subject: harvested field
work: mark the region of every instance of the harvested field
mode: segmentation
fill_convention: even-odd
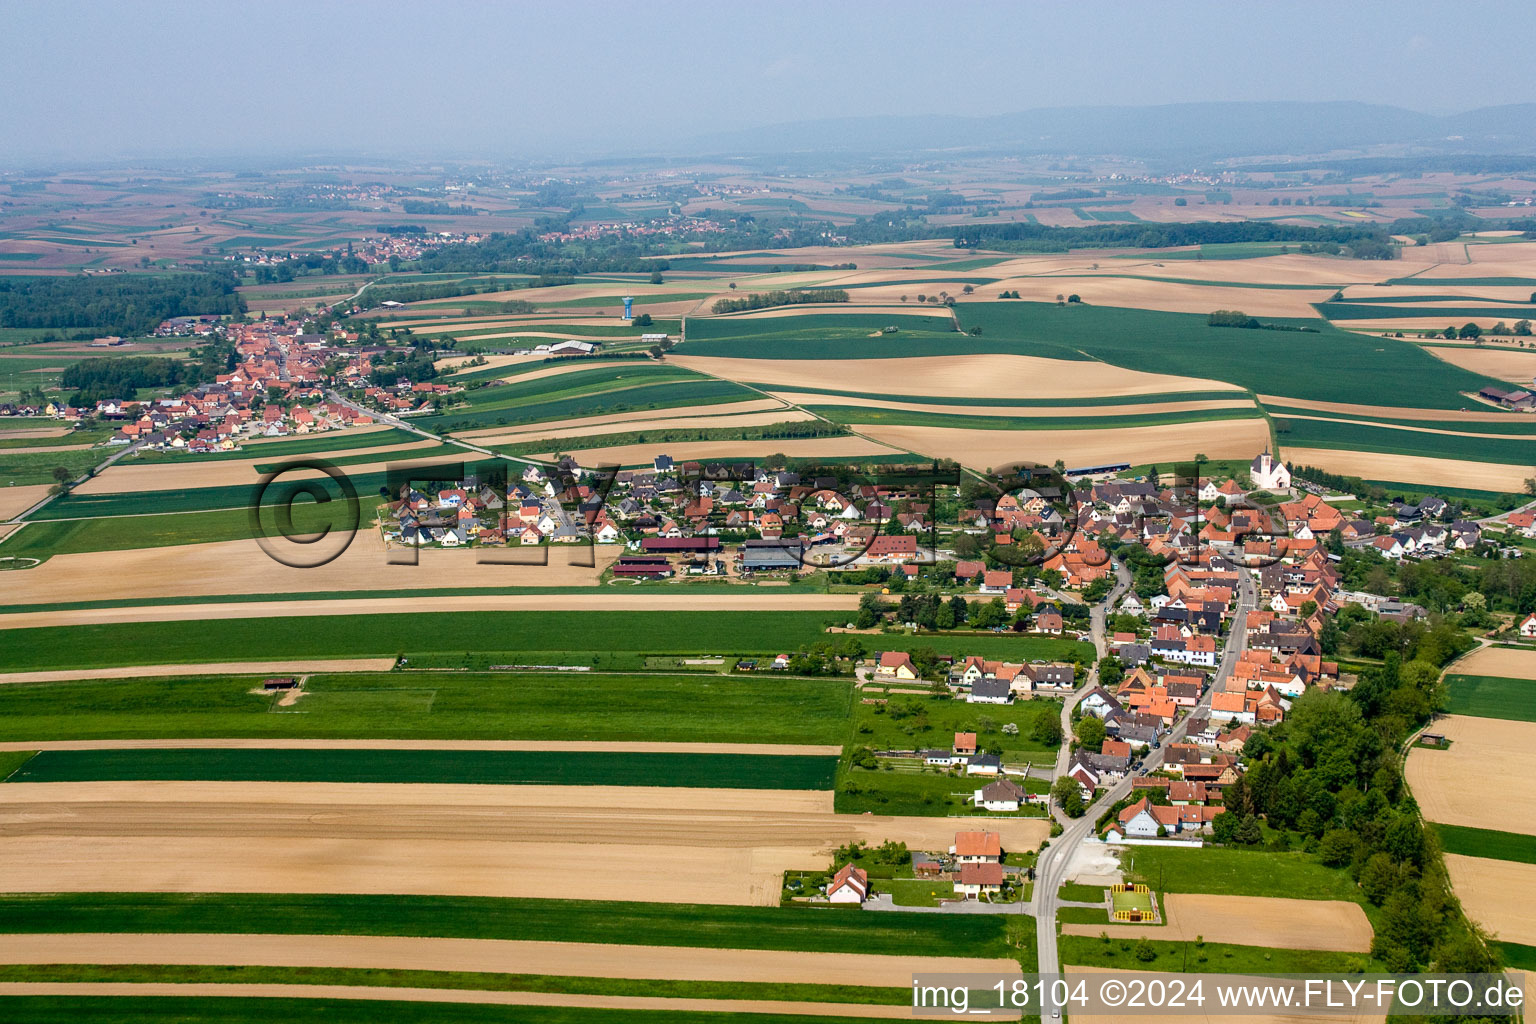
[[[1241,1015],[1192,1012],[1179,1013],[1178,1020],[1193,1024],[1379,1024],[1387,1019],[1386,1010],[1379,1013],[1304,1014],[1280,1014],[1246,1013]],[[1070,1018],[1073,1024],[1123,1024],[1125,1014],[1092,1014],[1073,1011]],[[1069,976],[1112,973],[1122,977],[1139,973],[1120,967],[1092,967],[1064,965],[1062,970]]]
[[[1168,893],[1163,896],[1167,922],[1163,925],[1147,925],[1063,923],[1062,934],[1096,936],[1105,932],[1113,938],[1194,941],[1199,936],[1210,942],[1283,948],[1368,952],[1374,932],[1360,905],[1351,902],[1203,894]]]
[[[1455,662],[1454,671],[1459,674],[1494,676],[1508,678],[1536,680],[1536,650],[1491,646],[1486,646]]]
[[[492,611],[804,611],[848,610],[856,607],[858,594],[805,594],[764,592],[758,588],[744,586],[739,593],[702,592],[698,593],[649,591],[644,593],[596,590],[588,593],[450,595],[431,597],[431,612]],[[421,597],[399,598],[300,599],[277,601],[248,601],[202,604],[174,604],[59,610],[0,614],[0,629],[110,623],[172,622],[292,616],[419,613],[424,610]]]
[[[748,320],[775,319],[819,315],[863,314],[867,315],[945,317],[949,311],[943,306],[908,305],[892,304],[887,305],[865,304],[855,301],[850,303],[822,304],[808,303],[729,314],[719,317],[697,318],[715,320]],[[779,289],[802,286],[819,287],[821,282],[814,277],[804,282],[789,280],[795,275],[772,275],[772,282],[744,283],[740,291],[722,293],[716,298],[738,298],[757,287]]]
[[[1268,395],[1258,395],[1259,401],[1264,404],[1359,416],[1372,416],[1393,419],[1409,419],[1422,421],[1527,423],[1519,417],[1523,414],[1496,411],[1487,406],[1478,404],[1469,398],[1467,411],[1401,408],[1316,401]]]
[[[71,431],[69,427],[43,427],[41,428],[22,428],[16,429],[0,428],[0,440],[35,438],[48,438],[63,437]]]
[[[328,672],[383,672],[392,670],[395,661],[390,658],[356,658],[289,661],[234,662],[105,668],[101,669],[0,673],[0,684],[42,683],[92,679],[121,679],[151,676],[254,675],[295,675]]]
[[[1114,463],[1145,464],[1192,458],[1200,452],[1214,459],[1247,457],[1247,453],[1263,448],[1269,436],[1266,421],[1256,417],[1242,420],[1220,420],[1148,426],[1128,431],[1119,428],[1011,431],[898,425],[861,425],[861,432],[879,441],[927,456],[953,458],[972,468],[999,467],[1027,460],[1049,464],[1060,458],[1068,467]]]
[[[1536,723],[1453,715],[1437,720],[1432,728],[1452,741],[1449,750],[1413,749],[1407,760],[1406,777],[1427,821],[1536,835],[1536,761],[1530,753],[1536,746]],[[1467,799],[1467,793],[1491,778],[1501,779],[1500,800],[1493,802]]]
[[[249,459],[136,464],[130,458],[118,463],[74,488],[81,495],[192,489],[257,483],[261,476],[256,467],[279,461],[269,456]],[[404,442],[385,451],[369,447],[318,452],[315,457],[331,461],[352,456],[369,455],[379,458],[379,462],[346,467],[349,476],[383,471],[389,464],[409,462],[411,453],[439,446],[440,442],[429,438]]]
[[[840,436],[823,438],[708,441],[686,441],[666,444],[666,450],[675,460],[705,460],[759,457],[779,453],[793,459],[804,459],[899,455],[907,449],[891,447],[859,436]],[[652,463],[659,446],[652,443],[580,450],[574,454],[582,465],[592,467],[606,465],[639,465]],[[532,456],[541,459],[552,459],[554,452]]]
[[[1536,946],[1536,864],[1530,864],[1445,854],[1444,858],[1454,890],[1468,916],[1502,941]]]
[[[477,437],[475,442],[485,446],[551,439],[563,440],[587,436],[638,431],[656,431],[697,428],[755,427],[778,423],[807,421],[816,418],[806,411],[779,406],[773,411],[718,415],[702,412],[688,416],[661,416],[660,411],[654,410],[647,412],[653,419],[639,418],[622,423],[591,422],[586,420],[558,421],[515,431],[503,431]],[[653,448],[660,444],[670,448],[687,442],[656,442],[649,442]],[[777,442],[771,439],[759,443],[771,445]]]
[[[349,1000],[608,1009],[616,1011],[663,1011],[724,1014],[746,1013],[837,1018],[911,1018],[909,1007],[873,1004],[597,995],[461,989],[435,989],[415,987],[260,983],[103,983],[0,982],[0,996],[25,997],[79,997],[93,1000],[102,997],[135,997],[303,999]],[[997,961],[963,961],[975,964],[993,964],[987,970],[998,973]],[[906,960],[910,964],[922,965],[922,961]],[[984,968],[973,966],[967,969],[978,972]]]
[[[1020,418],[1094,415],[1119,416],[1170,414],[1217,409],[1254,410],[1254,402],[1245,398],[1223,399],[1085,407],[1080,405],[1044,406],[979,405],[948,405],[914,402],[909,403],[844,395],[831,395],[786,391],[772,393],[773,397],[796,404],[814,406],[837,405],[910,411],[948,415],[985,416],[1007,416]]]
[[[19,529],[26,524],[14,523],[0,523],[0,540],[2,540],[11,533]]]
[[[504,436],[510,433],[523,434],[532,431],[542,431],[541,436],[548,436],[553,429],[563,436],[567,428],[563,425],[568,422],[578,423],[582,426],[605,427],[642,422],[649,418],[664,414],[675,420],[697,420],[786,408],[783,402],[768,398],[703,407],[693,411],[686,409],[642,410],[585,418],[575,421],[552,421],[536,426],[524,426],[510,430],[506,427],[485,428],[458,433],[454,437],[478,442]]]
[[[1493,349],[1469,346],[1445,347],[1426,347],[1426,351],[1438,358],[1466,370],[1529,387],[1536,378],[1536,350],[1526,349]]]
[[[835,815],[830,792],[689,789],[683,801],[675,789],[592,787],[143,782],[9,784],[0,815],[8,840],[0,846],[0,880],[13,891],[335,892],[505,896],[776,905],[783,870],[823,865],[834,847],[853,841],[903,841],[920,850],[939,848],[975,819]],[[1012,850],[1034,848],[1047,833],[1043,820],[986,820]]]
[[[47,496],[50,485],[43,484],[39,485],[11,486],[0,486],[0,520],[11,519],[20,514]]]
[[[1414,481],[1445,486],[1490,491],[1521,492],[1525,478],[1531,475],[1532,467],[1370,452],[1357,452],[1344,449],[1300,448],[1284,446],[1282,455],[1287,463],[1313,466],[1341,474],[1358,476],[1363,479],[1401,482]]]
[[[1234,391],[1240,395],[1242,390],[1226,382],[1142,372],[1091,361],[1073,361],[1000,354],[977,354],[947,357],[883,358],[847,360],[791,360],[674,356],[668,361],[686,368],[740,382],[754,382],[787,388],[838,386],[875,393],[923,396],[938,394],[999,398],[1066,398],[1146,395],[1185,391]]]
[[[417,565],[388,564],[387,557],[411,552],[387,548],[378,530],[364,526],[343,553],[325,565],[312,568],[289,567],[272,559],[253,539],[150,548],[61,554],[8,580],[8,603],[49,603],[62,594],[89,594],[96,600],[204,595],[383,590],[439,587],[594,586],[603,569],[618,557],[620,545],[563,545],[537,549],[420,550]],[[515,559],[545,558],[549,564],[509,564]],[[581,559],[595,562],[591,567],[573,564]],[[492,563],[493,558],[506,558],[507,564]]]

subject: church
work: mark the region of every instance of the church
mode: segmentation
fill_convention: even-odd
[[[1250,477],[1256,488],[1273,492],[1290,490],[1291,485],[1291,473],[1283,463],[1272,457],[1267,447],[1262,453],[1251,462],[1250,469]]]

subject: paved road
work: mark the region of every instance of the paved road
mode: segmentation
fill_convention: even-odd
[[[1232,620],[1232,632],[1210,689],[1202,697],[1197,708],[1176,725],[1159,747],[1148,754],[1142,766],[1099,797],[1079,819],[1058,819],[1064,827],[1063,834],[1052,841],[1038,861],[1033,900],[1037,922],[1037,942],[1038,970],[1049,973],[1057,971],[1060,965],[1056,929],[1056,914],[1062,904],[1058,897],[1059,888],[1065,880],[1067,867],[1081,843],[1091,835],[1098,816],[1131,791],[1134,778],[1148,774],[1160,767],[1168,744],[1180,741],[1186,736],[1190,718],[1198,711],[1209,707],[1211,698],[1234,668],[1246,644],[1245,616],[1256,604],[1256,595],[1252,576],[1245,571],[1240,576],[1237,607]]]
[[[1130,571],[1119,562],[1113,562],[1113,567],[1116,577],[1116,583],[1106,599],[1091,608],[1091,637],[1096,650],[1095,664],[1086,676],[1084,684],[1064,700],[1061,716],[1063,742],[1058,752],[1054,777],[1061,777],[1068,769],[1072,711],[1083,696],[1098,685],[1097,660],[1108,655],[1107,620],[1108,611],[1132,585],[1133,577]]]

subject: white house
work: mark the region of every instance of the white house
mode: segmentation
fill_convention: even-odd
[[[1001,863],[962,864],[955,886],[956,893],[967,898],[976,898],[984,894],[990,895],[1000,892],[1004,881],[1004,871]]]
[[[961,831],[956,833],[954,845],[949,850],[959,864],[988,863],[1001,863],[1003,858],[1000,833],[987,831]]]
[[[1519,630],[1521,636],[1527,638],[1536,638],[1536,613],[1533,613],[1520,623]]]
[[[1017,784],[1007,779],[1000,779],[974,792],[974,805],[989,811],[1010,812],[1018,811],[1025,800],[1024,790]]]
[[[868,897],[868,877],[865,871],[849,863],[839,870],[828,885],[827,894],[830,903],[863,903]]]

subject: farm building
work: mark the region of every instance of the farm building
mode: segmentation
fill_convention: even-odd
[[[801,569],[803,564],[804,549],[799,539],[782,540],[775,538],[763,539],[749,539],[742,544],[741,570],[745,572],[763,572]]]

